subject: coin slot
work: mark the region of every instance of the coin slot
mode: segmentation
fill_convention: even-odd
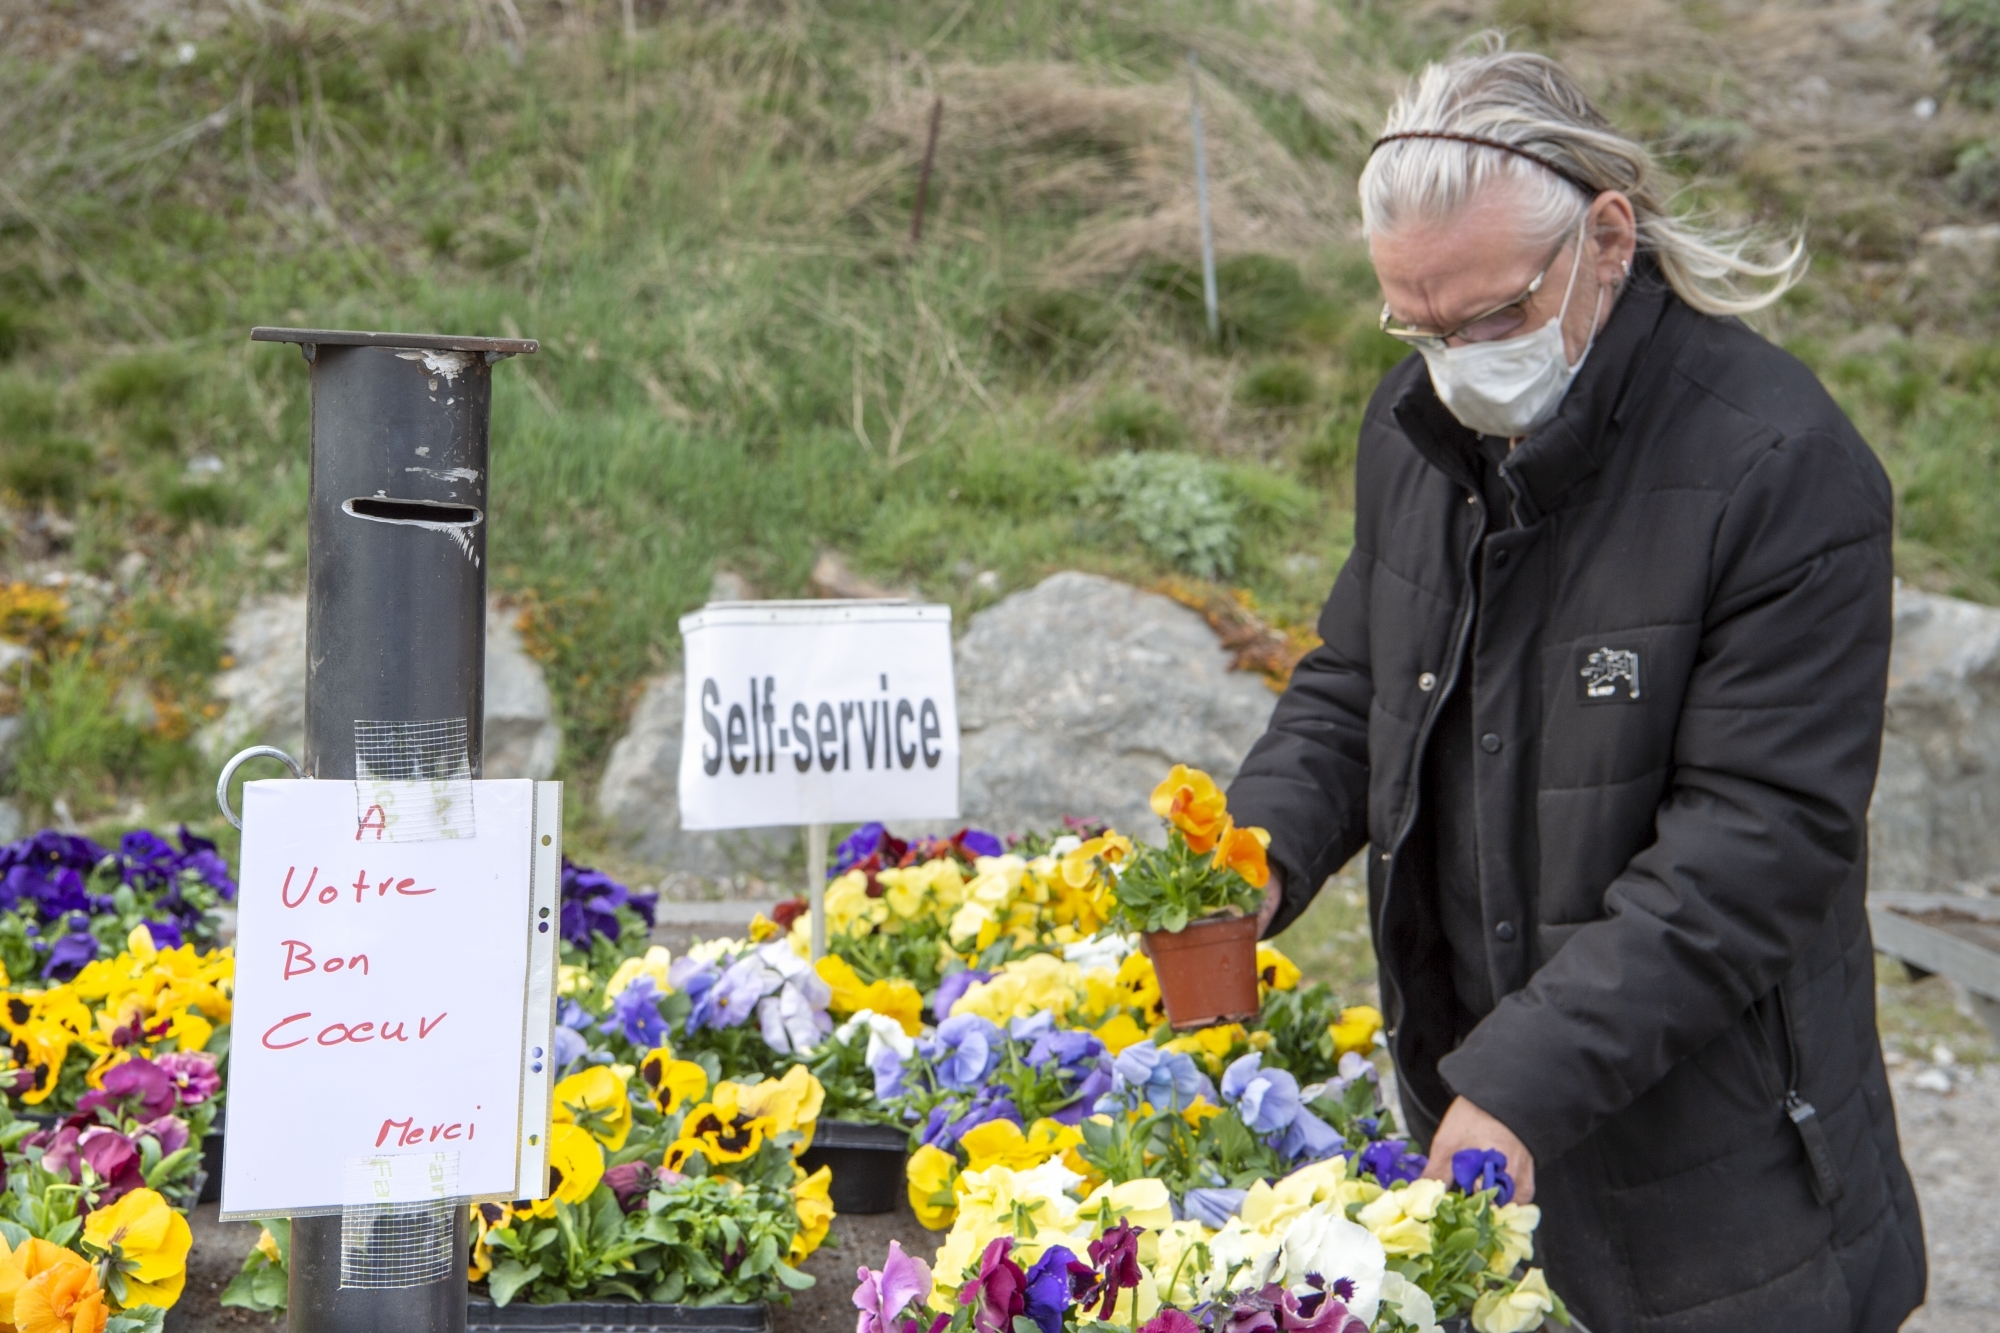
[[[350,499],[342,505],[343,511],[353,516],[379,522],[427,527],[469,528],[483,522],[483,514],[476,507],[441,502],[373,496]]]

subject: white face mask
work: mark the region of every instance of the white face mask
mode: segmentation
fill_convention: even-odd
[[[1601,313],[1602,289],[1593,315],[1591,339],[1574,367],[1567,362],[1562,325],[1580,266],[1583,245],[1580,226],[1576,255],[1560,312],[1539,330],[1513,338],[1438,349],[1420,348],[1439,398],[1461,423],[1480,434],[1512,439],[1527,435],[1553,417],[1594,342],[1597,318]]]

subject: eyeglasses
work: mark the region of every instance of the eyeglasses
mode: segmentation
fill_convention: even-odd
[[[1527,321],[1527,303],[1537,294],[1562,251],[1571,242],[1566,237],[1556,248],[1525,290],[1518,296],[1466,321],[1450,332],[1436,333],[1394,324],[1391,311],[1386,302],[1381,312],[1379,326],[1382,332],[1413,347],[1440,352],[1455,338],[1474,343],[1500,340],[1512,335]]]

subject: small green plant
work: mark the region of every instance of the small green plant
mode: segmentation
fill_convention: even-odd
[[[192,386],[192,375],[178,358],[166,353],[147,353],[124,358],[111,363],[100,370],[91,385],[91,397],[103,407],[122,410],[149,403],[175,403],[185,400]]]
[[[1150,805],[1168,827],[1165,848],[1139,846],[1131,850],[1115,880],[1113,918],[1127,930],[1178,933],[1192,922],[1219,916],[1244,916],[1258,910],[1270,875],[1264,852],[1269,839],[1262,829],[1237,828],[1227,813],[1225,796],[1207,774],[1177,763],[1152,794]]]
[[[1184,444],[1187,433],[1184,423],[1171,407],[1143,389],[1127,388],[1109,393],[1099,403],[1092,420],[1092,432],[1099,446],[1127,450],[1172,449]]]
[[[19,441],[10,440],[0,461],[0,484],[30,503],[49,502],[65,508],[73,506],[87,491],[95,464],[94,451],[85,443],[72,439],[33,437]]]
[[[1199,456],[1181,453],[1141,454],[1126,452],[1101,461],[1080,497],[1086,505],[1102,508],[1154,557],[1201,578],[1222,579],[1234,571],[1238,555],[1238,506],[1218,468]]]
[[[1974,106],[1991,107],[2000,101],[2000,0],[1941,0],[1932,23],[1932,38],[1944,58],[1954,88]]]
[[[1246,407],[1265,410],[1286,410],[1299,408],[1311,402],[1317,394],[1317,379],[1309,368],[1298,361],[1284,360],[1264,364],[1252,370],[1238,386],[1236,392],[1237,401]]]
[[[15,789],[21,794],[46,806],[61,797],[93,793],[138,750],[139,732],[120,717],[111,681],[92,669],[83,652],[71,652],[52,660],[45,675],[39,673],[24,694],[22,740],[15,761]]]

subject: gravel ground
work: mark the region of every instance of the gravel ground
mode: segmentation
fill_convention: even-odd
[[[1892,1071],[1904,1157],[1914,1176],[1924,1218],[1929,1262],[1929,1301],[1905,1323],[1904,1333],[1990,1333],[2000,1326],[2000,1213],[1992,1206],[1991,1183],[2000,1178],[2000,1064],[1981,1068],[1905,1065]]]
[[[2000,1328],[2000,1217],[1987,1192],[2000,1176],[2000,1064],[1982,1068],[1903,1064],[1892,1072],[1905,1156],[1914,1174],[1924,1214],[1930,1262],[1930,1302],[1907,1322],[1903,1333],[1989,1333]],[[891,1239],[900,1240],[907,1251],[928,1257],[942,1236],[919,1227],[904,1201],[894,1214],[837,1217],[827,1243],[804,1267],[819,1280],[817,1287],[797,1295],[791,1307],[774,1309],[774,1333],[849,1333],[856,1317],[850,1300],[855,1269],[862,1264],[878,1267]],[[216,1299],[258,1237],[256,1224],[220,1224],[213,1203],[199,1208],[193,1218],[196,1241],[186,1293],[167,1321],[168,1333],[239,1333],[282,1328],[282,1322],[219,1307]]]

